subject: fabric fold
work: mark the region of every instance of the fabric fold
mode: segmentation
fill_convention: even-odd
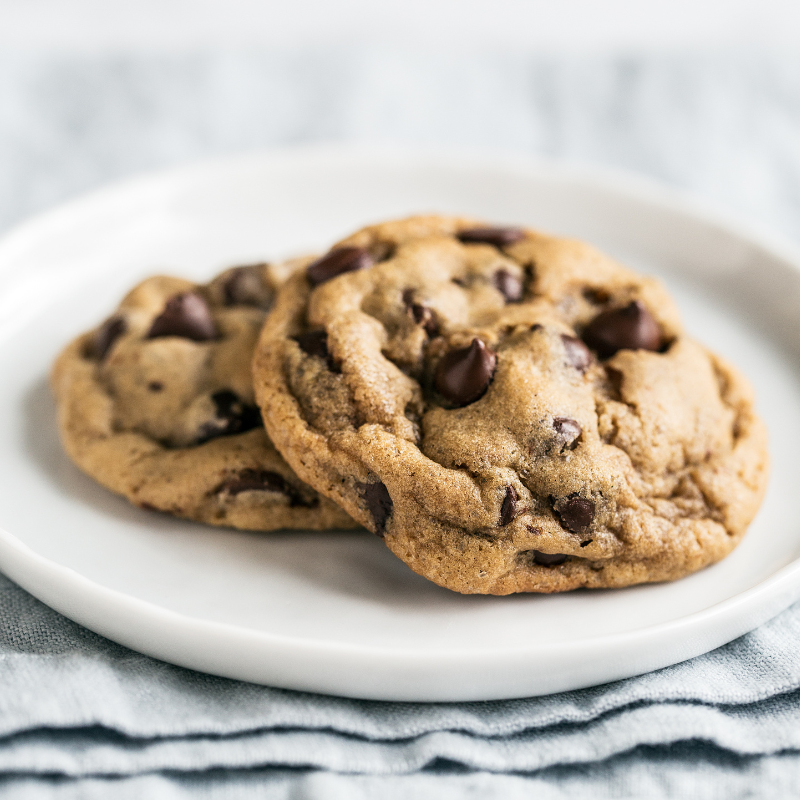
[[[385,776],[418,773],[442,762],[477,772],[528,773],[571,765],[599,763],[646,746],[668,746],[700,739],[734,755],[767,756],[800,749],[800,672],[792,644],[800,638],[800,603],[757,630],[710,654],[628,681],[547,697],[483,703],[425,704],[370,702],[280,690],[200,674],[139,655],[88,632],[49,609],[5,578],[0,583],[0,682],[5,689],[0,695],[0,771],[82,778],[105,776],[129,777],[157,772],[278,768],[325,770],[342,774]]]

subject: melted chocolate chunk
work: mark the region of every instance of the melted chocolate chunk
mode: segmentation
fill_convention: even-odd
[[[556,417],[553,421],[553,427],[556,432],[559,445],[559,449],[575,449],[582,432],[582,426],[575,420],[570,418]]]
[[[381,481],[373,483],[361,483],[357,484],[360,493],[374,522],[374,533],[383,539],[385,533],[386,525],[393,512],[393,502],[386,487]]]
[[[146,338],[150,339],[168,336],[174,336],[186,338],[195,341],[204,341],[213,339],[217,337],[217,330],[209,308],[204,299],[198,294],[194,292],[187,292],[173,297],[168,300],[163,311],[153,322]]]
[[[530,534],[535,535],[541,535],[542,531],[540,528],[529,525],[525,525],[526,529]]]
[[[326,361],[328,368],[331,372],[340,372],[339,366],[335,362],[328,349],[327,342],[327,334],[325,330],[306,332],[294,337],[302,351],[309,355],[321,358]]]
[[[483,243],[492,245],[498,248],[502,248],[519,241],[525,238],[525,232],[519,228],[509,227],[480,227],[460,231],[456,236],[462,243]]]
[[[266,309],[271,305],[272,293],[265,285],[262,278],[263,264],[257,264],[248,266],[243,266],[232,269],[223,286],[224,299],[227,306],[243,305],[257,307]]]
[[[317,498],[307,499],[280,474],[264,470],[252,469],[245,469],[240,471],[233,477],[220,484],[213,493],[226,493],[234,496],[247,491],[263,491],[280,493],[287,497],[290,506],[314,507],[319,504]]]
[[[566,498],[558,499],[553,502],[553,508],[562,526],[573,533],[580,534],[588,531],[594,519],[595,509],[595,504],[593,500],[573,494]]]
[[[501,507],[499,526],[504,526],[510,523],[516,516],[518,512],[517,506],[519,498],[517,491],[511,484],[506,488],[506,492]]]
[[[125,333],[127,329],[127,325],[124,319],[119,316],[112,316],[101,325],[95,332],[92,338],[90,348],[90,355],[98,360],[102,361],[106,356],[118,338]]]
[[[652,315],[640,301],[633,301],[628,305],[622,308],[608,310],[598,315],[584,330],[582,338],[587,345],[598,353],[601,358],[609,358],[622,349],[658,351],[661,345],[661,336],[658,324]]]
[[[369,248],[369,253],[374,263],[378,263],[389,260],[393,257],[397,249],[395,243],[379,241],[372,244]]]
[[[432,339],[439,334],[439,326],[434,312],[425,303],[414,302],[414,289],[406,289],[403,293],[403,301],[409,313],[416,324],[422,325],[427,335]]]
[[[229,390],[222,390],[210,395],[215,407],[215,418],[201,426],[195,443],[200,444],[217,437],[238,434],[261,426],[262,422],[258,408],[244,403],[238,395]]]
[[[429,338],[435,338],[439,333],[439,326],[434,312],[428,306],[421,304],[413,304],[410,310],[414,319],[417,324],[421,324]]]
[[[588,369],[592,361],[592,357],[590,351],[582,341],[574,337],[562,334],[561,337],[568,363],[577,370],[583,373]]]
[[[324,359],[328,359],[329,353],[327,346],[327,332],[323,330],[304,333],[299,335],[294,338],[302,351],[309,355],[319,357]]]
[[[605,372],[608,379],[609,394],[611,398],[617,401],[624,402],[622,395],[622,388],[624,381],[624,374],[619,370],[610,366],[605,366]]]
[[[306,275],[314,287],[342,274],[371,267],[373,263],[372,257],[366,249],[357,247],[341,247],[333,250],[310,264],[306,269]]]
[[[486,346],[477,336],[468,347],[451,350],[442,357],[437,365],[435,376],[435,386],[440,395],[446,400],[456,406],[464,406],[474,402],[484,395],[492,379],[497,359],[495,352]]]
[[[523,284],[520,278],[504,269],[499,269],[494,276],[494,285],[501,293],[505,298],[507,303],[515,303],[521,301],[523,296]]]
[[[533,559],[534,563],[544,566],[556,566],[565,562],[567,558],[567,554],[550,554],[535,550],[533,550]]]

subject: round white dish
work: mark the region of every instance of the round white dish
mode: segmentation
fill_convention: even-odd
[[[89,195],[18,227],[0,243],[0,479],[0,570],[51,607],[104,636],[159,659],[210,673],[288,688],[375,699],[418,701],[487,700],[554,693],[632,676],[706,652],[754,628],[800,597],[800,527],[794,499],[800,476],[795,448],[800,444],[800,254],[701,210],[681,196],[629,176],[507,157],[316,147],[248,156],[147,176]],[[760,409],[771,429],[772,480],[764,505],[739,549],[721,563],[677,583],[549,596],[476,597],[453,594],[416,576],[367,532],[257,534],[214,529],[138,510],[95,484],[71,465],[59,446],[46,375],[54,356],[72,336],[98,323],[137,279],[160,270],[202,279],[229,265],[319,249],[366,222],[426,211],[462,213],[586,239],[634,267],[662,277],[677,296],[690,332],[737,363],[756,385]]]

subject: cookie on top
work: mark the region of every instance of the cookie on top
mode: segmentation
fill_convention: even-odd
[[[584,587],[615,587],[680,578],[722,558],[740,541],[764,494],[768,472],[765,427],[756,415],[751,387],[734,367],[686,335],[673,301],[659,281],[634,273],[586,244],[515,227],[498,227],[470,219],[430,216],[383,223],[360,230],[296,273],[282,287],[258,343],[254,363],[255,394],[273,442],[300,477],[378,535],[412,569],[441,585],[463,593],[555,592]]]

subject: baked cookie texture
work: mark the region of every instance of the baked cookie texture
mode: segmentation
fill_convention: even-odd
[[[671,297],[657,280],[637,275],[587,245],[517,228],[492,228],[470,219],[430,216],[385,223],[361,229],[289,279],[280,291],[255,351],[255,390],[270,437],[298,475],[379,536],[411,568],[440,585],[465,593],[557,592],[583,587],[614,587],[680,578],[724,557],[738,544],[763,497],[768,471],[765,428],[754,412],[752,390],[734,367],[686,336]]]
[[[254,403],[251,375],[252,352],[276,288],[295,265],[256,265],[229,269],[206,286],[171,277],[152,277],[135,287],[100,327],[77,338],[57,358],[50,377],[57,403],[60,435],[68,455],[87,475],[141,507],[216,525],[257,530],[288,528],[352,528],[356,524],[337,506],[301,482],[271,444]]]

